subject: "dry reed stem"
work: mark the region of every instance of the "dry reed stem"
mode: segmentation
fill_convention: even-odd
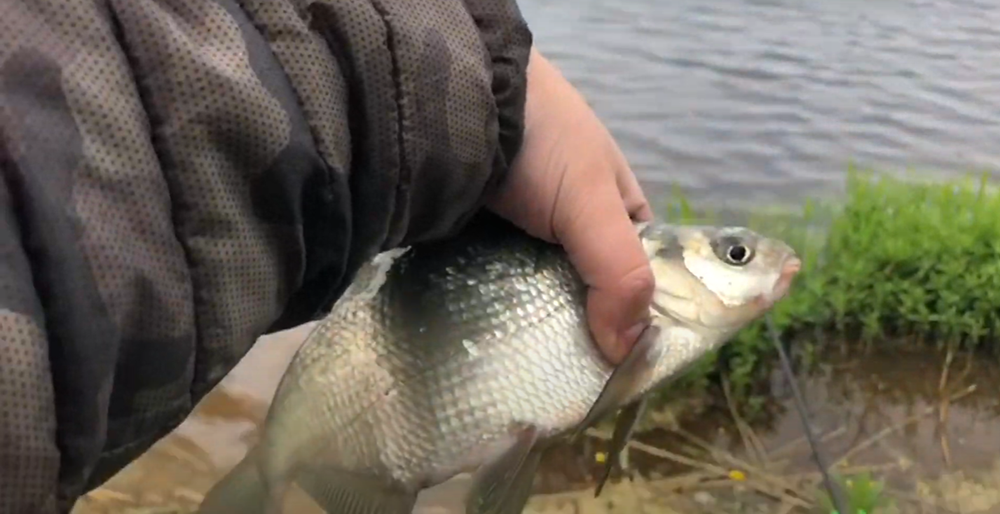
[[[739,432],[746,451],[758,464],[765,468],[769,467],[765,449],[763,444],[749,425],[739,414],[737,409],[732,399],[730,384],[727,376],[723,374],[722,379],[723,392],[728,409],[733,419],[738,432]]]
[[[798,497],[793,484],[761,471],[760,473],[748,473],[745,481],[739,482],[759,493],[783,502],[791,503],[804,508],[810,508],[813,504],[810,500]],[[629,440],[628,446],[647,454],[711,473],[718,478],[729,477],[731,471],[719,465],[702,461],[643,443],[635,440]],[[587,435],[608,441],[611,435],[591,428],[586,431]],[[733,459],[740,462],[748,468],[754,468],[734,457]],[[732,479],[723,481],[731,485]],[[698,486],[704,487],[703,483]]]
[[[718,461],[723,462],[731,467],[740,469],[749,475],[757,477],[761,480],[767,482],[775,488],[794,491],[799,489],[796,485],[794,480],[787,480],[772,472],[760,467],[756,466],[737,457],[731,453],[723,449],[711,444],[695,435],[678,428],[675,432],[703,450],[707,452]]]
[[[672,428],[668,430],[684,438],[716,460],[718,464],[699,460],[633,440],[626,445],[647,454],[700,470],[684,475],[676,482],[666,484],[661,489],[674,491],[694,487],[702,490],[734,486],[729,471],[724,466],[739,469],[746,474],[746,480],[740,482],[750,489],[780,502],[778,513],[787,514],[798,508],[808,509],[816,505],[812,500],[802,495],[801,491],[817,487],[822,478],[822,473],[815,472],[784,476],[750,463],[715,445],[681,428]],[[889,436],[920,420],[941,410],[941,405],[927,408],[920,412],[882,430],[851,448],[834,463],[830,468],[840,468],[840,473],[853,474],[865,471],[884,471],[899,467],[898,462],[873,466],[845,466],[845,462]],[[761,461],[774,465],[774,455],[789,451],[792,446],[800,444],[803,439],[796,440],[769,454],[752,441],[760,441],[749,424],[739,425],[742,420],[732,407],[728,394],[728,386],[724,384],[724,388],[733,418],[738,425],[745,450],[752,457],[760,450]],[[918,504],[923,508],[930,507],[939,509],[943,507],[930,500],[901,491],[893,491],[892,495],[902,500]],[[973,384],[943,398],[942,405],[947,405],[960,400],[976,391],[977,385]],[[847,432],[845,426],[824,434],[821,440],[825,441]],[[610,435],[590,428],[586,434],[601,439],[610,439]],[[944,373],[938,387],[943,391],[947,386],[947,377]],[[946,416],[942,416],[941,421],[946,421]],[[969,370],[964,370],[963,378]]]

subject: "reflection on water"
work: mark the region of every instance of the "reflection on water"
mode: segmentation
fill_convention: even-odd
[[[832,351],[817,370],[803,378],[803,386],[817,432],[824,435],[824,449],[832,461],[846,456],[850,466],[876,466],[893,488],[915,494],[919,486],[957,469],[972,473],[995,466],[1000,451],[1000,401],[994,391],[1000,390],[1000,369],[994,361],[959,358],[952,363],[944,393],[938,391],[943,359],[940,355],[894,348],[846,358]],[[187,511],[193,508],[213,482],[238,461],[255,440],[256,428],[265,415],[267,403],[290,357],[309,329],[302,327],[262,339],[248,357],[176,432],[152,448],[146,455],[78,505],[77,514],[121,512],[128,506],[142,506],[141,513],[153,508]],[[770,417],[752,427],[765,450],[765,463],[748,454],[724,406],[710,406],[693,419],[680,419],[679,430],[652,429],[641,433],[637,439],[651,446],[686,454],[692,443],[679,433],[693,433],[743,460],[785,477],[816,473],[802,434],[800,422],[780,377],[776,376]],[[537,494],[589,489],[602,469],[594,454],[605,449],[603,441],[588,439],[577,444],[559,447],[547,455],[536,484]],[[633,450],[630,454],[631,467],[648,480],[692,472],[692,467]],[[467,482],[459,480],[422,496],[419,514],[440,514],[456,511],[440,510],[443,506],[457,507]],[[978,390],[949,404],[944,424],[938,408],[944,398],[975,384]],[[289,512],[318,512],[306,498],[293,498],[298,508]],[[694,482],[681,491],[689,503],[699,485]],[[618,487],[634,492],[636,486],[625,482]]]

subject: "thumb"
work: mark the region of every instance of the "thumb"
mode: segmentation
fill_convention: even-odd
[[[587,303],[587,312],[590,329],[601,351],[614,364],[620,363],[627,354],[643,329],[648,325],[649,308],[655,284],[649,262],[612,175],[608,175],[607,183],[596,184],[559,200],[562,204],[552,222],[556,238],[566,250],[571,261],[589,287]]]

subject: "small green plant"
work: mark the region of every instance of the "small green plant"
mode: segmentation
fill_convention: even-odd
[[[846,500],[849,506],[850,512],[846,513],[841,513],[837,510],[832,499],[827,491],[821,491],[819,501],[823,514],[888,514],[896,512],[896,507],[894,501],[884,493],[884,483],[873,478],[869,470],[846,478],[840,477],[836,479],[841,489],[845,494]]]

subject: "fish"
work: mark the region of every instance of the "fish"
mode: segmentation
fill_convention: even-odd
[[[284,496],[294,482],[330,514],[410,514],[419,492],[467,472],[474,476],[464,502],[466,514],[517,514],[524,510],[542,454],[555,443],[575,437],[602,418],[617,414],[609,457],[623,451],[645,408],[648,397],[769,310],[788,293],[802,261],[787,243],[739,226],[682,225],[656,221],[635,224],[655,278],[649,324],[624,360],[615,367],[599,350],[587,325],[586,309],[587,286],[559,245],[533,237],[497,217],[486,217],[450,239],[381,252],[359,270],[350,286],[303,342],[280,381],[263,426],[260,441],[234,469],[211,489],[200,506],[201,514],[280,512]],[[618,461],[610,457],[596,494]]]

